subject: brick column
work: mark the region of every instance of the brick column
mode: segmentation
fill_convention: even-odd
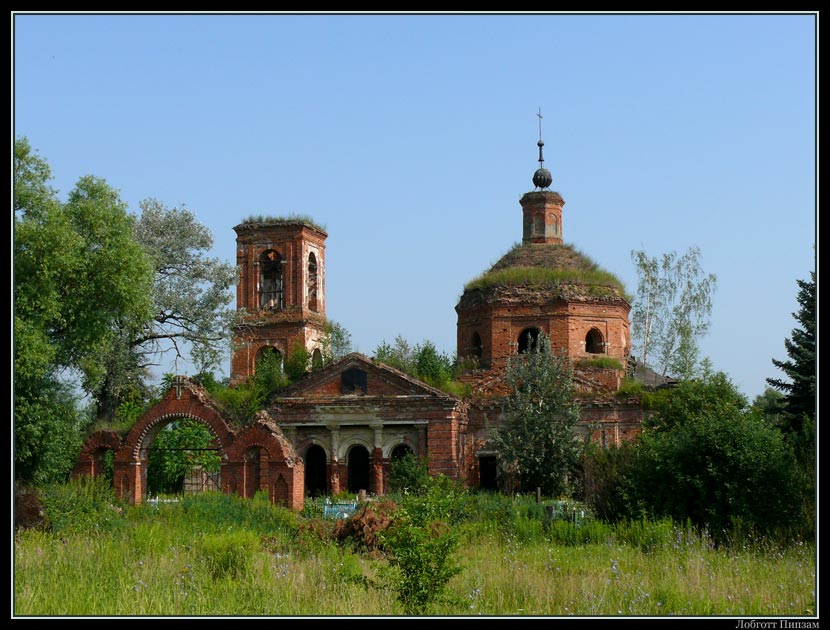
[[[339,450],[339,428],[331,428],[331,454],[329,466],[329,491],[331,495],[338,494],[341,490],[341,478],[338,452]]]

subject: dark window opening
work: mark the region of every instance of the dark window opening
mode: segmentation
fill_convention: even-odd
[[[308,308],[311,310],[316,312],[318,309],[318,268],[315,254],[310,252],[308,259]]]
[[[400,444],[394,448],[391,454],[391,461],[394,462],[400,460],[404,458],[408,455],[414,455],[412,448],[405,444]]]
[[[586,352],[594,354],[604,353],[604,344],[602,335],[598,329],[593,328],[586,334],[585,347]]]
[[[530,350],[536,349],[541,331],[537,328],[525,328],[520,334],[518,340],[518,349],[520,355]]]
[[[367,393],[367,374],[365,371],[358,368],[351,368],[344,371],[341,376],[341,390],[343,394],[348,394],[360,392]]]
[[[259,263],[260,269],[260,308],[266,308],[280,310],[284,308],[283,265],[285,263],[279,253],[274,250],[268,250],[261,255]]]
[[[327,491],[327,467],[325,450],[320,445],[312,445],[307,450],[304,458],[305,478],[305,490],[307,496],[314,497],[325,495]]]
[[[479,456],[479,485],[482,490],[497,490],[497,460],[496,456]]]
[[[480,335],[475,331],[472,336],[471,343],[471,357],[475,359],[479,366],[481,365],[483,353],[483,346],[482,341]]]
[[[348,454],[348,491],[354,493],[364,490],[368,491],[370,478],[369,470],[370,458],[368,450],[362,446],[358,445],[351,448]]]

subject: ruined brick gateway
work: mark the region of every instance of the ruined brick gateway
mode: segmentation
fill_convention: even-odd
[[[483,275],[467,284],[457,306],[457,355],[478,366],[461,377],[472,387],[472,395],[461,400],[356,352],[321,368],[325,315],[325,242],[328,234],[309,218],[252,219],[237,225],[237,307],[241,315],[232,332],[231,383],[242,382],[255,372],[258,360],[268,352],[280,360],[298,343],[311,353],[313,372],[272,398],[253,426],[232,430],[205,390],[181,376],[158,404],[143,414],[124,440],[112,431],[98,431],[87,439],[72,476],[101,474],[104,453],[115,451],[114,485],[118,495],[138,504],[146,494],[147,450],[160,429],[177,418],[190,418],[205,424],[214,436],[221,457],[220,488],[248,497],[264,489],[273,501],[301,510],[304,495],[364,490],[383,495],[393,460],[409,452],[426,459],[430,473],[441,473],[474,487],[495,488],[497,455],[490,442],[491,432],[502,423],[503,372],[510,357],[522,352],[542,332],[550,338],[553,351],[566,353],[575,365],[575,383],[583,408],[577,430],[604,444],[618,444],[638,433],[643,413],[636,401],[620,401],[615,396],[630,352],[629,305],[619,281],[563,241],[562,215],[565,202],[559,193],[546,189],[553,181],[544,164],[539,140],[539,168],[532,179],[537,190],[521,196],[523,240]]]

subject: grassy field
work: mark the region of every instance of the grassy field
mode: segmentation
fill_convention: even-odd
[[[264,616],[293,615],[403,615],[395,594],[378,579],[385,561],[380,552],[362,552],[303,533],[304,517],[270,505],[259,497],[253,501],[219,495],[207,495],[157,507],[74,506],[68,496],[53,499],[51,528],[16,532],[14,550],[14,615],[113,615],[241,615]],[[448,596],[429,611],[435,615],[665,616],[669,615],[778,616],[815,615],[815,547],[811,542],[779,546],[760,540],[717,548],[706,535],[662,521],[612,526],[597,522],[573,523],[561,521],[546,525],[539,506],[502,497],[472,498],[468,516],[454,525],[461,542],[455,555],[463,570],[449,582]]]

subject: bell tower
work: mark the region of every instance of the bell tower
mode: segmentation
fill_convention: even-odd
[[[299,344],[307,349],[315,360],[320,352],[325,318],[325,243],[328,234],[310,219],[295,218],[254,217],[235,226],[239,277],[237,288],[238,319],[233,328],[231,368],[231,383],[243,382],[256,371],[257,360],[265,353],[273,353],[281,361]]]

